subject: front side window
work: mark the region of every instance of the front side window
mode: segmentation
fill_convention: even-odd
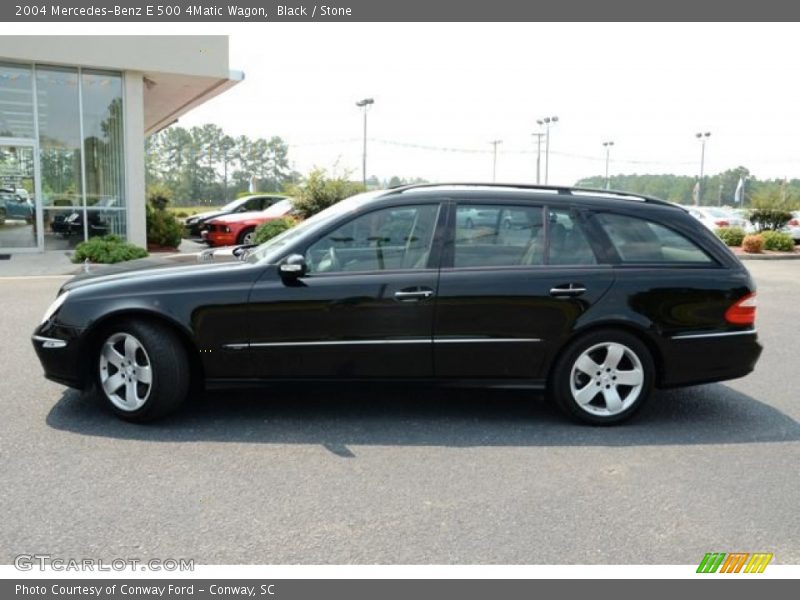
[[[455,268],[503,266],[543,265],[545,248],[542,207],[532,206],[521,206],[464,204],[457,206],[456,214],[454,250],[453,262]]]
[[[306,253],[306,261],[310,273],[354,272],[363,271],[380,271],[402,269],[423,269],[427,267],[439,208],[438,204],[387,208],[370,212],[355,218],[325,235],[309,247]]]
[[[623,263],[667,262],[709,264],[714,262],[699,246],[682,235],[669,228],[647,220],[629,216],[606,213],[601,213],[597,217],[616,250]]]

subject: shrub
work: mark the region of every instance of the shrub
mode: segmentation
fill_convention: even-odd
[[[172,190],[165,185],[158,183],[152,185],[148,188],[147,195],[148,203],[158,210],[165,210],[167,206],[172,200]]]
[[[759,253],[763,251],[764,245],[764,239],[761,234],[757,234],[753,235],[749,235],[745,236],[742,243],[742,247],[745,252],[750,253]]]
[[[264,223],[257,227],[255,231],[255,238],[254,243],[259,244],[263,243],[268,240],[289,229],[294,226],[297,222],[296,220],[290,217],[283,217],[283,218],[272,220]]]
[[[749,219],[759,231],[764,230],[778,230],[785,226],[788,221],[792,218],[792,214],[787,210],[780,208],[755,208],[750,213]]]
[[[183,211],[177,211],[173,214],[178,218],[186,218],[189,216],[187,212]]]
[[[108,235],[101,237],[94,237],[77,245],[72,260],[76,263],[83,262],[87,259],[91,262],[108,264],[143,258],[149,255],[145,249],[126,242],[116,235]]]
[[[295,198],[294,205],[300,215],[306,218],[346,198],[363,191],[364,185],[350,181],[346,178],[346,174],[342,176],[336,175],[330,177],[324,169],[314,169],[301,185],[289,191]]]
[[[184,232],[184,228],[174,215],[163,209],[157,209],[148,203],[146,210],[147,242],[151,244],[167,247],[175,247],[179,246]]]
[[[794,249],[794,239],[789,235],[782,232],[768,230],[761,233],[761,235],[764,241],[764,249],[767,250],[792,252]]]
[[[728,228],[730,227],[724,227],[716,230],[717,236],[728,246],[736,247],[741,246],[746,234],[743,229],[736,227]]]

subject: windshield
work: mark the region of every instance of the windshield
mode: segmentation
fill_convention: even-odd
[[[349,212],[352,212],[369,200],[382,194],[385,190],[378,190],[355,195],[339,202],[303,221],[295,226],[262,244],[248,253],[246,261],[251,263],[262,262],[269,265],[276,260],[286,246],[305,235],[310,235],[315,231],[325,227],[330,222]]]
[[[235,210],[237,208],[247,201],[250,197],[244,197],[232,201],[226,204],[218,210],[231,211]]]

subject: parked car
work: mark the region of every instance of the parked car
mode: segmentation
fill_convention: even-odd
[[[438,185],[428,184],[363,193],[344,200],[241,255],[241,261],[218,263],[212,260],[183,265],[151,258],[81,274],[64,284],[33,335],[33,343],[47,378],[72,387],[94,390],[123,420],[148,421],[178,409],[192,386],[212,388],[273,383],[382,381],[544,390],[566,414],[586,423],[611,424],[630,418],[657,389],[739,378],[753,370],[761,352],[755,327],[756,290],[748,271],[723,243],[683,209],[650,197],[571,188],[499,185]],[[499,226],[476,237],[459,216],[475,210],[501,212],[524,211],[524,229]]]
[[[273,194],[258,194],[241,197],[217,209],[196,214],[186,219],[185,224],[189,236],[195,238],[200,238],[203,230],[208,222],[216,218],[231,214],[263,210],[282,200],[286,199],[286,196]]]
[[[35,213],[34,205],[29,199],[25,190],[18,190],[10,188],[0,188],[0,225],[7,220],[23,220],[29,224],[33,224]]]
[[[256,212],[247,212],[227,215],[213,219],[207,222],[201,234],[202,239],[212,247],[217,247],[241,244],[248,245],[253,243],[256,228],[263,223],[290,215],[293,210],[292,199],[285,198],[264,210]]]
[[[112,196],[102,197],[96,204],[86,210],[88,226],[88,237],[107,235],[111,229],[110,220],[113,216],[110,211],[104,210],[116,206],[117,198]],[[84,237],[84,208],[75,206],[71,212],[61,211],[55,214],[50,224],[51,231],[64,237],[76,236]]]
[[[747,227],[747,219],[734,213],[731,209],[727,209],[723,207],[694,207],[686,207],[690,214],[702,223],[706,227],[713,231],[719,228],[726,227],[738,227],[744,229]]]
[[[793,239],[796,244],[800,244],[800,211],[792,211],[792,217],[789,221],[784,229],[784,231],[790,235]]]

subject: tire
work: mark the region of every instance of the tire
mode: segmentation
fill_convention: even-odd
[[[0,208],[0,225],[4,225],[6,220],[6,209],[4,208]]]
[[[550,377],[548,392],[555,404],[570,417],[583,423],[598,425],[608,425],[620,423],[632,417],[648,399],[653,388],[655,368],[652,356],[645,344],[636,336],[620,330],[606,329],[589,333],[570,344],[557,360]]]
[[[251,227],[244,230],[240,233],[237,239],[237,243],[240,245],[247,244],[253,244],[254,240],[255,228]]]
[[[130,422],[145,422],[157,419],[177,410],[186,398],[190,382],[190,365],[183,345],[175,333],[164,327],[144,321],[126,320],[108,328],[101,337],[92,358],[96,394],[119,417]]]
[[[474,223],[472,219],[471,218],[467,218],[465,223],[465,227],[468,229],[473,229],[474,227]]]

